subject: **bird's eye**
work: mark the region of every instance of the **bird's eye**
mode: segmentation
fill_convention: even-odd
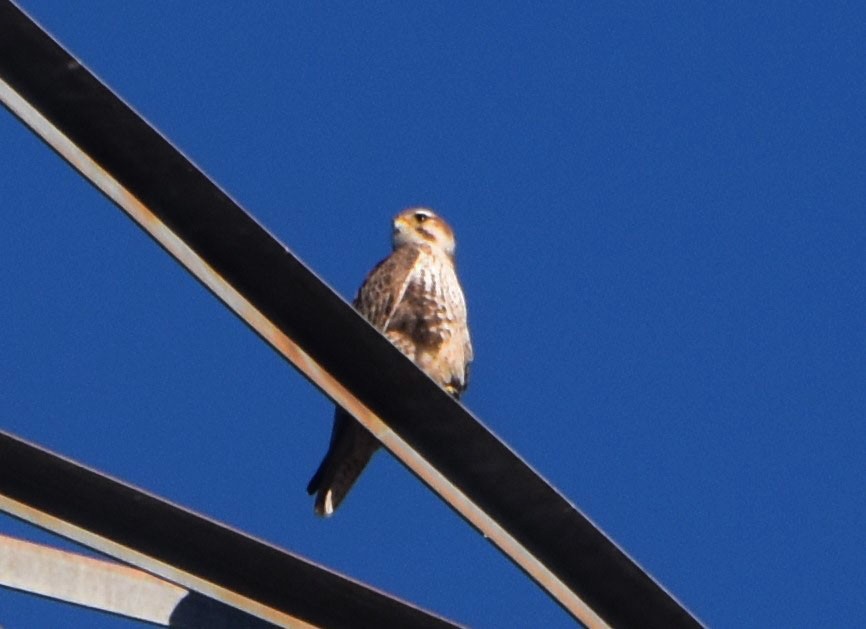
[[[419,212],[415,214],[415,218],[417,222],[422,223],[430,217],[428,214]]]

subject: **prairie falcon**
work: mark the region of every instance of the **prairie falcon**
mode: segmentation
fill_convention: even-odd
[[[452,230],[444,220],[427,208],[410,208],[399,213],[393,220],[393,251],[368,274],[354,301],[355,308],[399,349],[456,399],[467,386],[468,370],[473,354],[468,328],[465,300],[454,267],[455,238]],[[339,406],[336,410],[329,449],[307,488],[308,493],[316,495],[315,510],[318,515],[330,516],[339,505],[379,446],[377,439]]]

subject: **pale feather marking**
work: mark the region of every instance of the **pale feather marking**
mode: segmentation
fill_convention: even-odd
[[[412,264],[407,271],[395,299],[393,300],[391,309],[381,327],[382,333],[386,333],[391,320],[399,305],[402,301],[408,286],[411,282],[413,274],[423,253],[419,250]]]

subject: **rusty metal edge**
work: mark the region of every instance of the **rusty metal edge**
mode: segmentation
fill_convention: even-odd
[[[316,627],[297,618],[274,609],[196,576],[154,559],[133,549],[117,544],[112,540],[98,535],[0,494],[0,510],[29,523],[67,538],[150,573],[248,613],[267,622],[293,629],[312,629]]]
[[[190,592],[186,589],[142,571],[125,565],[95,558],[0,534],[0,586],[163,626],[169,626],[171,615],[181,600]]]
[[[202,610],[214,617],[215,603],[221,603],[240,611],[233,615],[224,610],[217,615],[232,617],[231,626],[259,626],[251,616],[272,625],[307,628],[315,626],[354,627],[355,619],[367,625],[433,629],[457,628],[454,623],[255,538],[96,471],[0,430],[0,511],[129,564],[211,600],[210,606],[201,600],[185,601],[183,617]]]
[[[572,614],[592,629],[607,627],[600,617],[493,519],[476,505],[395,433],[375,414],[347,390],[218,274],[132,194],[122,186],[4,82],[0,79],[0,100],[47,143],[121,208],[240,317],[336,402],[369,428],[384,445],[433,488],[450,504],[542,585]]]
[[[352,413],[373,432],[413,471],[440,494],[456,510],[494,542],[516,563],[546,589],[563,607],[590,627],[607,627],[599,614],[553,571],[476,502],[470,499],[403,439],[391,430],[380,418],[325,370],[318,363],[201,258],[142,202],[110,175],[8,85],[3,84],[3,97],[7,106],[51,146],[116,203],[235,312],[329,396]],[[606,576],[621,575],[631,584],[621,591],[642,592],[661,617],[674,616],[685,626],[701,626],[680,604],[583,516],[582,529],[593,533],[584,541],[596,550],[603,550],[603,556],[618,557]],[[608,595],[602,595],[607,599],[603,606],[606,612],[615,614],[624,600],[612,601]],[[641,610],[633,608],[637,603],[631,602],[630,618],[640,617]],[[596,569],[608,570],[598,556]],[[547,543],[547,560],[556,562]],[[576,573],[567,572],[573,584]]]
[[[0,587],[122,617],[133,619],[159,626],[193,629],[214,626],[244,629],[272,629],[274,625],[233,607],[133,567],[114,561],[110,561],[6,535],[0,535]]]

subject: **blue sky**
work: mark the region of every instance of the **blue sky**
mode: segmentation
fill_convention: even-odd
[[[406,205],[429,204],[451,221],[457,233],[459,269],[467,295],[477,361],[464,403],[703,620],[714,627],[852,626],[866,618],[866,489],[866,296],[864,290],[866,155],[863,9],[853,3],[728,3],[462,4],[378,3],[363,7],[304,3],[23,2],[32,15],[339,292],[350,299],[367,270],[388,252],[389,218]],[[458,621],[477,627],[568,627],[571,618],[387,454],[379,454],[334,519],[319,521],[303,488],[328,445],[331,404],[117,210],[5,111],[0,113],[1,299],[0,408],[3,428]],[[124,627],[135,623],[0,590],[0,624],[9,629],[67,626]],[[0,515],[0,532],[60,544],[57,540]]]

